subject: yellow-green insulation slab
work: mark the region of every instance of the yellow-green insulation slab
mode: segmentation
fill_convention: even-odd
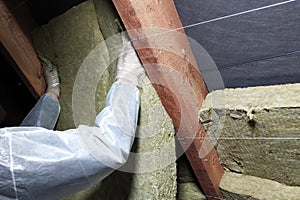
[[[105,97],[114,79],[116,62],[115,58],[120,48],[120,36],[110,40],[108,38],[119,32],[122,28],[112,5],[110,1],[100,0],[90,0],[79,5],[52,20],[46,25],[35,31],[33,35],[34,45],[39,54],[47,57],[58,67],[61,78],[61,91],[60,102],[62,107],[57,129],[62,130],[73,128],[80,123],[92,125],[95,116],[105,105]],[[176,199],[177,188],[176,177],[176,161],[174,134],[174,129],[171,121],[161,103],[149,80],[145,79],[145,86],[141,91],[141,105],[138,131],[129,162],[121,169],[113,173],[99,184],[63,199],[81,200],[112,199],[120,200],[125,199]]]
[[[218,90],[209,94],[204,102],[203,106],[199,113],[199,118],[205,127],[210,138],[217,149],[221,164],[227,169],[221,183],[222,189],[234,193],[247,195],[255,199],[299,199],[300,173],[300,155],[299,151],[300,143],[300,84],[288,84],[286,85],[266,86],[245,88]],[[241,175],[231,175],[236,173]]]

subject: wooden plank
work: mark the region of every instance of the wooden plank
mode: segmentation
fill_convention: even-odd
[[[2,0],[0,0],[0,40],[2,44],[13,59],[17,65],[24,76],[26,80],[24,81],[29,85],[27,85],[31,92],[35,97],[41,96],[44,92],[45,88],[45,82],[41,72],[41,66],[40,62],[32,45],[30,40],[25,35],[12,14],[6,6]]]
[[[197,66],[184,31],[181,27],[182,25],[174,4],[173,0],[113,0],[121,18],[130,36],[149,77],[157,92],[166,110],[172,119],[176,131],[177,137],[188,158],[207,199],[222,198],[219,185],[223,172],[223,167],[220,165],[217,153],[212,144],[207,140],[202,140],[207,134],[198,120],[198,112],[207,93],[205,85]]]

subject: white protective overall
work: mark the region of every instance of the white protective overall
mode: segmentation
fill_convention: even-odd
[[[122,49],[118,64],[117,78],[120,79],[112,85],[106,100],[106,107],[97,115],[94,127],[82,125],[77,128],[64,131],[54,131],[39,127],[16,127],[0,129],[0,200],[54,200],[88,187],[100,181],[116,169],[126,162],[134,139],[138,116],[139,104],[139,89],[135,86],[139,85],[139,77],[145,74],[144,70],[139,61],[130,43],[127,43]]]
[[[128,156],[134,139],[138,114],[139,104],[139,92],[137,88],[130,84],[119,81],[114,83],[107,97],[107,105],[98,115],[95,121],[95,127],[83,126],[79,126],[78,128],[65,131],[55,131],[37,127],[21,127],[5,128],[0,130],[0,200],[6,200],[16,199],[23,200],[33,199],[38,200],[57,199],[68,194],[73,193],[94,184],[102,179],[126,162]]]

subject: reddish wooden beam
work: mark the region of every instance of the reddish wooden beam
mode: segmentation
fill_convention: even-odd
[[[220,165],[217,153],[212,144],[207,140],[200,139],[207,135],[203,127],[199,122],[197,114],[207,93],[205,85],[197,66],[195,59],[191,50],[173,1],[169,0],[113,0],[121,18],[130,36],[149,77],[157,92],[166,110],[172,119],[176,132],[177,137],[182,146],[202,188],[208,200],[209,199],[222,198],[219,186],[220,181],[223,174],[223,167]]]
[[[0,0],[0,41],[10,55],[21,71],[25,78],[25,82],[32,93],[36,97],[40,96],[44,93],[45,87],[45,82],[43,77],[41,73],[41,66],[40,62],[32,45],[31,42],[21,29],[16,20],[4,3],[3,0]]]

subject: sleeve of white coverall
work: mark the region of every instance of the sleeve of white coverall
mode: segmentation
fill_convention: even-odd
[[[79,126],[79,133],[84,144],[92,156],[108,167],[115,169],[126,162],[128,156],[130,151],[135,134],[137,124],[139,104],[139,92],[137,88],[131,84],[119,81],[114,84],[108,95],[105,107],[96,118],[95,123],[95,127],[83,126]]]
[[[14,199],[23,200],[55,200],[88,187],[100,181],[116,169],[126,162],[134,139],[138,115],[139,103],[139,90],[134,86],[125,82],[117,81],[112,86],[107,97],[106,107],[97,115],[94,127],[81,125],[77,129],[73,129],[64,131],[53,131],[38,127],[19,127],[0,129],[0,200],[10,200]]]

